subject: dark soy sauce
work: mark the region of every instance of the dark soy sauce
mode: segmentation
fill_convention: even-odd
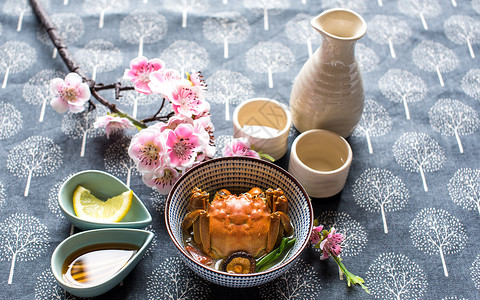
[[[62,275],[65,282],[73,286],[92,286],[103,282],[114,275],[124,267],[127,263],[137,252],[140,248],[134,245],[118,243],[104,243],[89,246],[82,248],[70,255],[63,264],[62,269]]]

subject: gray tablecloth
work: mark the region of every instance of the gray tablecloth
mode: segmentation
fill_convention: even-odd
[[[355,10],[364,17],[368,25],[367,34],[357,43],[356,54],[363,73],[366,101],[364,118],[348,140],[353,148],[354,158],[346,186],[339,195],[326,199],[313,199],[315,215],[328,224],[334,224],[349,240],[344,246],[343,261],[352,272],[363,277],[372,292],[368,296],[360,287],[348,288],[333,260],[320,261],[318,251],[306,249],[297,265],[280,278],[266,285],[247,289],[230,289],[211,284],[194,275],[180,260],[166,230],[164,220],[164,198],[144,185],[138,172],[132,169],[130,186],[143,201],[153,217],[149,230],[156,234],[148,254],[121,284],[100,299],[480,299],[480,152],[479,148],[480,72],[477,55],[480,38],[480,1],[428,0],[365,1],[305,0],[182,0],[71,0],[44,0],[43,4],[61,31],[69,48],[88,76],[95,74],[96,82],[109,83],[119,80],[130,61],[142,51],[147,58],[161,57],[169,67],[202,70],[210,89],[208,93],[218,147],[232,138],[231,115],[240,101],[253,97],[273,98],[288,105],[292,81],[309,56],[308,39],[314,51],[321,42],[318,33],[298,25],[329,8],[341,6]],[[59,57],[52,58],[53,48],[25,0],[3,0],[0,7],[0,76],[4,85],[0,90],[0,299],[74,299],[57,285],[50,271],[50,257],[56,246],[70,234],[70,226],[55,203],[59,186],[70,174],[87,169],[101,169],[127,180],[127,167],[120,168],[117,153],[124,150],[125,140],[118,136],[107,139],[102,131],[88,129],[77,123],[71,115],[59,115],[49,106],[48,81],[52,78],[69,72]],[[273,88],[269,88],[264,62],[252,64],[255,50],[276,49],[275,55],[292,58],[286,65],[278,66],[273,58]],[[33,144],[38,158],[43,152],[58,156],[54,164],[32,166],[22,163]],[[138,117],[150,116],[157,108],[158,102],[138,99]],[[121,108],[133,114],[132,95],[116,103]],[[220,26],[222,19],[238,25],[232,28]],[[27,238],[36,237],[35,246],[17,238]],[[286,168],[288,154],[276,163]],[[85,50],[96,48],[109,51],[97,51],[98,57]],[[293,127],[289,139],[290,144],[298,133]],[[234,78],[243,84],[229,86]],[[104,92],[105,97],[113,99],[112,92]],[[79,156],[84,144],[85,156]],[[223,80],[228,88],[219,87]]]

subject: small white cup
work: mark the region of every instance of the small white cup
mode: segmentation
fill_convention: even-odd
[[[247,137],[256,151],[261,151],[271,156],[276,160],[281,158],[286,152],[288,147],[287,141],[292,122],[291,114],[285,105],[275,100],[266,98],[254,98],[245,101],[237,106],[233,114],[233,120],[234,138]]]
[[[320,129],[312,129],[304,132],[297,137],[292,144],[289,163],[288,170],[302,185],[310,196],[316,198],[324,198],[333,196],[340,192],[345,185],[348,175],[353,155],[349,143],[341,136],[331,131]]]

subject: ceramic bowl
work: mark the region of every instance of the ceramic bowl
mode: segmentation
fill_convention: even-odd
[[[207,280],[216,284],[229,287],[241,288],[257,286],[273,280],[289,269],[294,263],[308,243],[313,223],[313,212],[311,203],[307,193],[296,179],[281,167],[267,161],[245,157],[223,157],[204,162],[187,171],[174,185],[166,200],[165,214],[167,230],[173,242],[179,251],[180,256],[195,273]],[[247,191],[254,187],[265,189],[272,187],[282,189],[289,202],[289,214],[294,230],[294,235],[297,240],[287,257],[279,264],[262,272],[247,274],[231,274],[209,268],[199,263],[188,254],[183,245],[181,224],[187,213],[187,206],[189,197],[194,186],[212,194],[220,189],[225,188],[236,194]]]
[[[74,296],[83,297],[94,297],[103,294],[117,285],[129,274],[142,258],[149,246],[154,236],[154,233],[145,230],[131,229],[114,228],[112,229],[100,229],[81,232],[71,236],[60,243],[53,252],[51,260],[51,270],[56,280],[61,287]],[[62,267],[66,259],[71,255],[82,248],[99,244],[104,244],[107,243],[117,243],[134,245],[140,250],[116,273],[111,277],[95,285],[85,286],[74,286],[68,283],[63,279],[62,272]]]
[[[287,139],[292,123],[292,118],[287,106],[275,100],[266,98],[253,98],[242,102],[236,108],[233,114],[233,126],[235,138],[242,137],[248,138],[252,146],[257,150],[270,155],[276,160],[280,159],[286,152],[288,147]]]
[[[114,176],[105,172],[97,170],[87,170],[75,174],[68,178],[62,185],[59,190],[58,199],[61,210],[65,217],[75,226],[81,229],[86,230],[104,228],[144,228],[150,224],[152,220],[151,216],[146,208],[138,197],[133,192],[132,204],[126,216],[120,222],[96,222],[77,217],[74,211],[73,204],[73,193],[76,187],[80,185],[90,190],[94,195],[100,199],[106,199],[120,194],[130,189],[124,183]]]

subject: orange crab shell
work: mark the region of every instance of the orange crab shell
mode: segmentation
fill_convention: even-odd
[[[270,228],[271,214],[271,210],[265,202],[263,198],[255,197],[248,193],[237,196],[233,195],[219,196],[217,195],[208,207],[207,211],[210,218],[210,233],[211,247],[216,257],[225,257],[232,253],[239,251],[245,251],[256,257],[262,254],[266,247]]]

